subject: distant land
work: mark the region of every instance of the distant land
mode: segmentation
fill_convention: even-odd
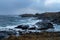
[[[18,16],[25,17],[43,17],[43,16],[47,18],[50,17],[60,17],[60,12],[44,12],[46,13],[43,13],[39,14],[41,13],[29,14],[22,14]]]
[[[41,19],[46,20],[44,19],[50,20],[50,21],[55,23],[60,24],[60,12],[46,12],[44,13],[43,13],[39,14],[41,13],[31,14],[23,14],[18,16],[25,17],[37,17],[37,19]]]

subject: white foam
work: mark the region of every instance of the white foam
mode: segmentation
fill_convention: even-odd
[[[12,25],[14,26],[6,26],[6,28],[11,28],[12,29],[18,26],[16,25]]]
[[[14,30],[14,28],[18,25],[14,25],[12,26],[0,27],[0,31],[9,31],[10,29]]]
[[[55,24],[54,26],[55,30],[54,28],[55,31],[60,31],[60,25]]]

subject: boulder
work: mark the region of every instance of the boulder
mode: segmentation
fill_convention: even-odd
[[[32,28],[28,28],[28,30],[36,30],[36,27],[30,27]]]
[[[46,30],[51,28],[52,30],[54,28],[52,23],[48,22],[36,22],[38,23],[34,24],[38,26],[38,30]]]
[[[36,26],[34,25],[32,25],[32,26],[27,29],[29,30],[36,30]]]
[[[20,36],[21,34],[22,36],[22,31],[18,31]]]
[[[20,25],[14,28],[24,29],[22,30],[24,30],[28,29],[29,25]]]
[[[60,17],[53,19],[50,21],[53,22],[55,24],[59,24],[60,26]]]

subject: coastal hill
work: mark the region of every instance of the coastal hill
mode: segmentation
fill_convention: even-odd
[[[25,17],[38,17],[42,18],[40,17],[44,18],[43,17],[47,18],[51,18],[60,17],[60,12],[46,12],[44,13],[43,13],[39,14],[41,13],[31,14],[23,14],[18,16]]]

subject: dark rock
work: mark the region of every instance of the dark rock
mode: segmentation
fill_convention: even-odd
[[[16,27],[14,28],[20,28],[18,29],[22,28],[23,25],[19,25]]]
[[[35,16],[39,19],[50,19],[50,20],[55,18],[60,17],[60,12],[46,12],[44,13],[40,13],[42,14],[36,13]]]
[[[9,35],[16,35],[16,31],[0,31],[0,33],[3,33]]]
[[[20,25],[14,28],[24,29],[22,30],[27,29],[28,29],[29,25]]]
[[[6,33],[9,35],[14,35],[18,34],[14,31],[10,31]]]
[[[1,40],[7,37],[8,35],[5,33],[1,33],[0,31],[0,40]]]
[[[36,27],[30,27],[32,28],[28,28],[28,30],[36,30]]]
[[[21,34],[22,36],[22,31],[18,31],[20,36]]]
[[[51,28],[52,30],[54,28],[52,23],[46,22],[37,22],[36,25],[38,26],[38,30],[46,30]]]
[[[32,14],[23,14],[19,16],[23,17],[34,17],[34,15]]]
[[[50,28],[54,28],[52,23],[46,23],[48,24],[47,27]]]
[[[7,38],[11,35],[15,35],[17,34],[13,31],[14,32],[8,31],[0,31],[0,40],[6,38]]]
[[[60,17],[54,19],[53,19],[50,21],[56,24],[59,24],[60,26]]]
[[[32,25],[32,26],[27,29],[29,30],[36,30],[36,26],[34,25]]]

